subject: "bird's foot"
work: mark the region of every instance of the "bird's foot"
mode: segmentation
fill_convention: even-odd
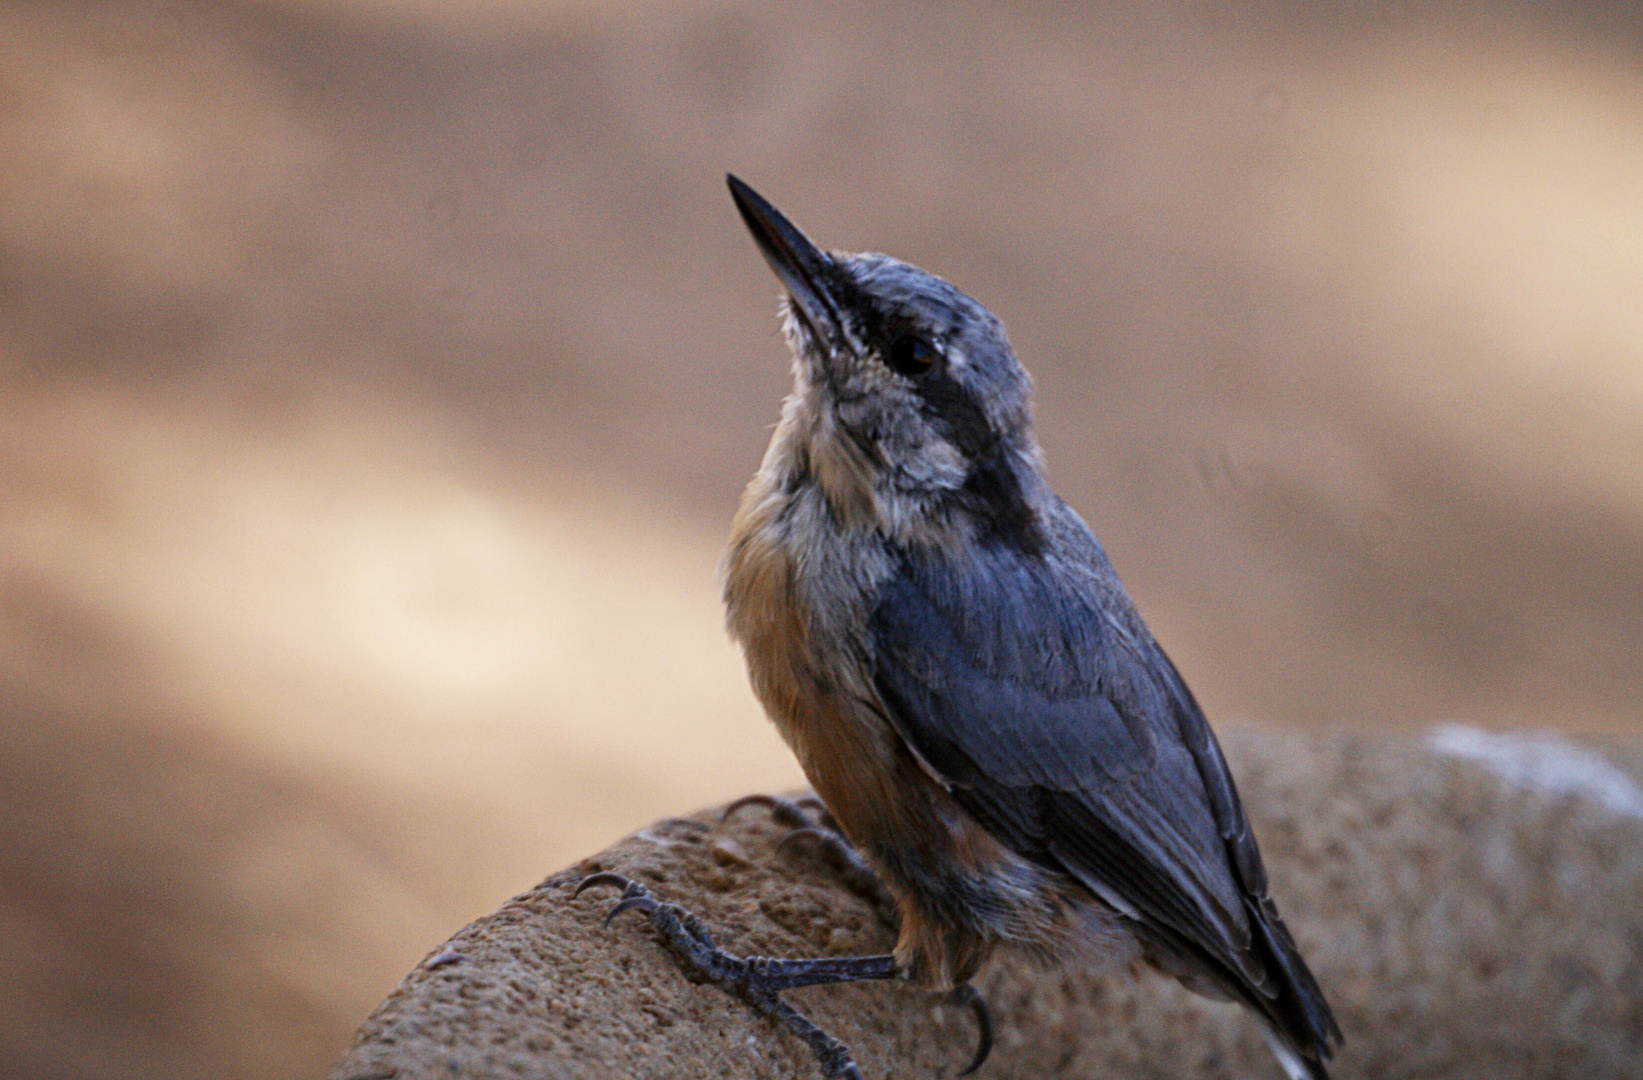
[[[893,955],[785,959],[738,956],[718,946],[699,917],[677,905],[657,901],[641,883],[612,872],[599,872],[581,880],[573,896],[595,885],[607,884],[622,887],[622,896],[606,915],[606,925],[626,910],[643,910],[688,978],[715,984],[768,1018],[777,1021],[808,1045],[828,1078],[863,1079],[846,1044],[828,1034],[778,996],[780,991],[815,985],[889,979],[900,975]],[[993,1042],[990,1015],[983,999],[971,986],[955,989],[948,1001],[970,1008],[976,1017],[980,1035],[977,1055],[960,1076],[974,1071],[986,1058]]]
[[[795,801],[756,793],[734,801],[725,809],[722,820],[727,819],[746,806],[755,805],[769,808],[773,820],[792,829],[777,844],[778,855],[802,846],[820,853],[827,864],[850,889],[873,904],[889,925],[896,926],[899,920],[893,900],[879,876],[843,834],[825,805],[812,796]],[[807,809],[816,811],[813,818]]]
[[[841,830],[824,803],[814,795],[803,795],[795,800],[761,793],[744,796],[735,800],[726,807],[721,816],[721,821],[726,820],[747,806],[760,806],[769,810],[772,818],[781,824],[794,828],[806,828],[818,826],[836,834],[841,834]]]

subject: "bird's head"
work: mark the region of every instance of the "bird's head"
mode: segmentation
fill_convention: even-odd
[[[727,178],[737,207],[769,265],[785,288],[785,332],[793,353],[794,389],[771,452],[792,458],[765,465],[810,472],[845,516],[872,515],[880,527],[899,532],[886,517],[992,515],[1000,499],[1020,503],[1038,484],[1040,458],[1031,428],[1031,381],[1012,350],[1001,322],[986,308],[939,277],[883,254],[824,252],[760,195],[734,176]]]

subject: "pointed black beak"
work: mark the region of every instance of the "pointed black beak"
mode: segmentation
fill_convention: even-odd
[[[841,274],[837,264],[766,200],[734,175],[727,174],[727,182],[738,210],[765,258],[792,298],[795,310],[808,327],[819,344],[828,349],[842,351],[849,347],[835,294],[828,285]]]

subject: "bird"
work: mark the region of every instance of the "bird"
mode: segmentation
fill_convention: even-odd
[[[726,176],[736,209],[784,290],[780,309],[794,383],[759,469],[743,494],[722,565],[728,629],[742,647],[753,691],[796,757],[844,845],[884,883],[900,919],[894,951],[873,957],[742,958],[717,947],[702,920],[615,873],[596,874],[581,884],[622,884],[625,895],[609,914],[643,907],[680,961],[787,1026],[810,1045],[828,1077],[860,1077],[850,1050],[779,997],[779,991],[821,983],[907,978],[972,1005],[982,1026],[977,1068],[991,1043],[990,1019],[970,981],[999,949],[1089,971],[1145,963],[1202,995],[1245,1006],[1291,1080],[1323,1080],[1342,1031],[1271,897],[1261,855],[1221,748],[1191,690],[1144,622],[1093,531],[1053,490],[1033,427],[1031,380],[994,314],[942,278],[885,254],[825,252],[744,181]]]

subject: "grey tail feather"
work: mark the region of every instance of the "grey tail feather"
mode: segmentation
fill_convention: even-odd
[[[1322,1061],[1330,1058],[1334,1046],[1343,1042],[1341,1032],[1320,987],[1305,963],[1270,899],[1263,898],[1262,903],[1250,905],[1251,920],[1269,958],[1269,971],[1274,967],[1282,985],[1273,1021],[1277,1022],[1288,1045],[1296,1046],[1303,1055]],[[1325,1075],[1320,1063],[1314,1075],[1321,1077]]]
[[[1268,1045],[1285,1071],[1289,1080],[1329,1080],[1327,1071],[1321,1060],[1315,1056],[1304,1056],[1286,1044],[1269,1025],[1263,1022],[1261,1028]]]

